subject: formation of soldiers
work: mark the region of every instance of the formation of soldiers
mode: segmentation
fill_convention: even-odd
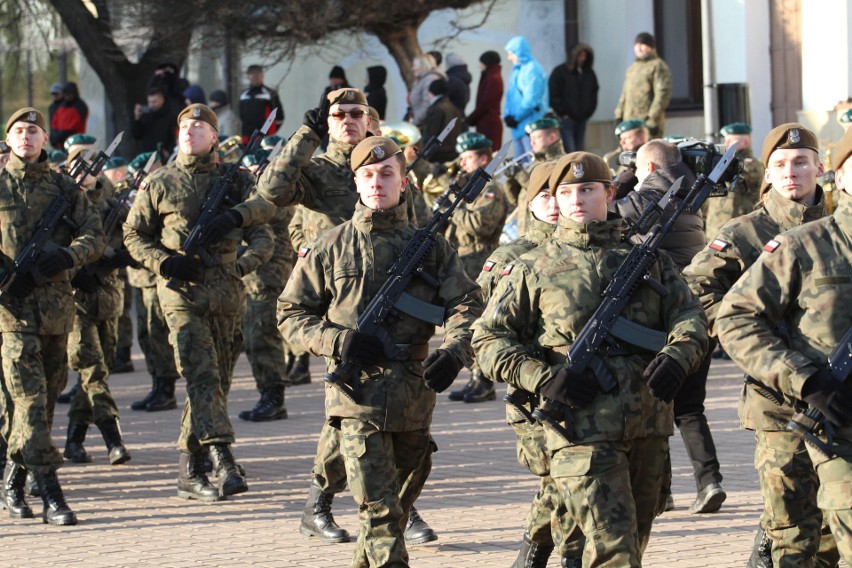
[[[433,164],[418,156],[418,141],[384,137],[362,91],[343,87],[324,96],[289,140],[271,139],[236,165],[219,151],[218,116],[206,105],[191,104],[177,116],[178,147],[174,160],[155,171],[147,155],[97,173],[96,140],[84,139],[70,147],[60,174],[45,150],[45,118],[34,108],[19,109],[5,124],[9,161],[0,172],[0,336],[2,340],[4,473],[0,504],[14,518],[34,517],[27,495],[41,495],[45,524],[77,524],[56,475],[64,460],[92,461],[83,444],[91,424],[99,428],[114,466],[131,461],[108,384],[110,369],[120,368],[127,339],[118,331],[133,285],[140,342],[152,381],[151,393],[131,408],[152,411],[176,408],[176,380],[184,378],[187,395],[180,421],[177,495],[210,503],[249,491],[246,474],[230,449],[235,440],[226,405],[236,358],[245,349],[261,395],[255,407],[238,415],[247,422],[286,419],[285,387],[309,381],[309,356],[326,358],[325,412],[300,531],[330,544],[351,539],[332,517],[333,497],[348,487],[360,508],[354,566],[408,566],[407,547],[439,538],[413,507],[429,476],[435,444],[429,429],[436,401],[467,366],[471,380],[448,399],[473,403],[495,400],[494,382],[507,382],[507,421],[517,437],[518,460],[541,481],[526,521],[516,568],[545,566],[555,550],[564,566],[639,566],[656,516],[671,508],[669,440],[678,424],[696,473],[695,513],[717,512],[727,497],[703,409],[706,379],[715,344],[747,373],[740,403],[741,426],[756,432],[755,461],[766,505],[750,563],[754,566],[832,565],[852,558],[849,503],[852,393],[827,358],[842,343],[852,320],[841,300],[851,277],[846,186],[852,178],[852,132],[832,148],[836,210],[828,217],[816,136],[800,123],[781,124],[769,133],[756,160],[747,124],[727,125],[720,134],[736,148],[742,171],[726,193],[678,217],[646,271],[650,285],[638,285],[619,315],[624,324],[660,340],[653,348],[635,332],[611,332],[589,367],[578,371],[570,352],[635,247],[650,242],[673,208],[709,172],[693,172],[672,140],[656,139],[645,122],[630,117],[615,127],[620,143],[618,167],[589,152],[564,153],[558,120],[543,117],[526,125],[534,156],[528,165],[519,160],[497,176],[494,144],[479,133],[459,136],[455,164]],[[359,316],[382,300],[387,278],[401,275],[413,242],[419,246],[405,289],[370,327]],[[65,387],[69,367],[80,375],[71,403],[64,453],[50,439],[57,397]],[[44,231],[44,221],[61,201],[65,220]],[[657,224],[645,222],[645,212],[659,206]],[[500,247],[504,226],[519,236]],[[793,419],[808,435],[787,430]],[[437,350],[428,346],[440,325]],[[36,242],[32,263],[22,260]]]

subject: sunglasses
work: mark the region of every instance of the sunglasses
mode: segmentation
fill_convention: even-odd
[[[331,113],[330,112],[330,116],[336,120],[341,121],[348,115],[353,119],[357,120],[362,118],[365,114],[365,110],[352,110],[350,111],[339,111]]]

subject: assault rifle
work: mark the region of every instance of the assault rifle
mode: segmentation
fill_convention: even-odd
[[[658,202],[648,207],[624,236],[625,241],[637,232],[643,232],[660,215],[667,215],[648,230],[644,241],[634,247],[619,267],[603,294],[603,300],[581,330],[568,350],[566,364],[569,369],[578,374],[591,369],[602,392],[609,393],[619,385],[598,354],[605,341],[615,344],[618,339],[653,352],[658,352],[666,343],[666,334],[634,323],[620,315],[640,285],[645,284],[663,298],[669,291],[660,283],[651,279],[650,270],[657,260],[657,251],[663,239],[672,229],[679,216],[685,211],[697,212],[713,188],[722,178],[734,157],[736,145],[732,145],[708,177],[700,174],[684,199],[671,199],[678,193],[683,177],[677,180]],[[569,407],[561,403],[542,397],[542,404],[532,413],[535,418],[550,425],[567,440],[571,441],[572,414]]]
[[[18,276],[22,274],[30,274],[36,286],[43,286],[48,279],[37,269],[36,261],[47,249],[58,247],[50,239],[59,223],[65,218],[74,201],[72,198],[79,192],[86,177],[91,176],[96,178],[121,141],[124,132],[120,132],[106,150],[98,153],[90,163],[85,160],[75,161],[70,173],[75,181],[59,194],[52,202],[38,224],[33,235],[14,260],[15,269],[7,271],[0,280],[0,295],[6,292]]]
[[[813,407],[809,407],[806,411],[796,412],[791,418],[786,427],[788,431],[800,437],[808,444],[828,459],[834,458],[835,453],[833,449],[834,429],[830,421],[828,421],[820,411]],[[840,382],[845,381],[852,371],[852,327],[844,335],[839,343],[828,357],[829,368],[831,377]],[[823,442],[817,435],[820,431],[824,433],[827,441]]]
[[[137,190],[141,182],[147,175],[154,163],[158,157],[157,153],[153,152],[143,168],[137,171],[136,175],[128,181],[126,186],[122,192],[117,196],[115,203],[108,213],[103,222],[103,230],[108,243],[118,224],[123,209],[133,191]]]
[[[521,155],[508,162],[502,166],[494,173],[494,177],[501,175],[505,171],[518,166],[528,158],[534,156],[534,154],[531,150]]]
[[[437,325],[444,324],[444,309],[415,298],[404,291],[413,277],[418,276],[435,288],[440,284],[433,277],[422,270],[422,264],[435,244],[440,231],[448,221],[461,201],[473,203],[487,182],[492,179],[492,173],[508,151],[508,142],[487,166],[476,170],[448,208],[434,214],[426,226],[417,231],[388,272],[388,277],[362,314],[357,318],[356,329],[361,332],[370,334],[380,339],[383,344],[385,357],[390,360],[404,361],[410,359],[410,346],[396,344],[383,326],[385,319],[392,313],[398,311]],[[324,380],[339,389],[342,394],[355,403],[359,403],[360,377],[360,367],[354,363],[342,362],[325,375]]]
[[[421,152],[416,157],[406,168],[406,175],[410,172],[418,161],[422,158],[427,160],[435,153],[446,138],[453,129],[458,119],[457,117],[449,121],[441,133],[429,139]]]

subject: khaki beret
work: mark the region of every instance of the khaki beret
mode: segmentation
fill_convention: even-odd
[[[832,160],[834,163],[834,167],[835,171],[840,169],[845,161],[852,155],[852,129],[847,129],[840,141],[836,145],[832,153]]]
[[[351,169],[354,171],[363,166],[378,163],[402,152],[399,146],[391,138],[376,136],[371,136],[359,143],[353,150],[351,156]]]
[[[560,184],[591,182],[598,182],[611,183],[612,179],[611,171],[604,160],[600,156],[587,152],[574,152],[564,156],[557,161],[549,178],[550,193],[555,193],[556,187]]]
[[[353,88],[342,88],[330,92],[327,96],[330,105],[339,104],[354,104],[368,106],[366,98],[364,94],[361,90]]]
[[[816,135],[800,123],[785,123],[774,128],[769,132],[764,140],[762,151],[762,161],[768,168],[770,155],[777,149],[794,149],[805,148],[818,152],[818,141]]]
[[[528,202],[532,202],[537,195],[543,191],[549,191],[549,178],[556,164],[554,160],[540,163],[534,167],[531,173],[527,189]]]
[[[375,125],[378,125],[381,119],[379,114],[377,110],[373,107],[372,106],[368,106],[368,113],[375,123]]]
[[[216,113],[208,106],[200,103],[196,103],[188,106],[178,115],[177,122],[179,126],[181,120],[186,118],[200,120],[209,124],[218,132],[218,119]]]
[[[38,126],[46,132],[47,128],[44,115],[36,109],[31,107],[25,107],[13,113],[7,123],[5,132],[8,133],[9,131],[16,122],[24,122],[34,124]]]

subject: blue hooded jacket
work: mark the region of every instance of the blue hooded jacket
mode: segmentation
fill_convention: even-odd
[[[518,125],[511,129],[513,138],[520,138],[525,135],[524,128],[528,123],[543,117],[549,108],[549,99],[547,77],[541,65],[532,55],[528,41],[522,36],[515,36],[508,41],[504,49],[517,55],[519,61],[514,66],[510,76],[503,116],[512,116],[518,121]]]

